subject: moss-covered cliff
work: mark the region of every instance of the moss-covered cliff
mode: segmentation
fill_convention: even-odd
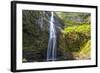
[[[91,57],[91,25],[91,15],[89,13],[85,13],[69,12],[54,12],[54,18],[55,22],[54,23],[56,27],[57,33],[57,60],[75,60],[86,59],[90,59]],[[32,62],[46,61],[47,53],[48,43],[49,37],[49,33],[50,17],[51,15],[49,11],[38,11],[28,10],[24,10],[22,11],[23,19],[22,17],[23,23],[22,21],[23,27],[23,45],[23,62]]]

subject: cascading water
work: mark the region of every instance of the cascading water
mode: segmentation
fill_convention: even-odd
[[[56,31],[54,23],[54,14],[55,13],[51,12],[50,24],[49,33],[49,39],[47,51],[47,61],[52,61],[56,60]]]

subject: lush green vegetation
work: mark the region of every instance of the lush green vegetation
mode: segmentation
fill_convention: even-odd
[[[91,19],[91,15],[88,13],[68,12],[54,12],[55,14],[54,19],[55,17],[56,23],[59,23],[59,25],[56,24],[57,32],[57,56],[58,60],[74,60],[79,59],[77,60],[84,59],[90,59],[91,57]],[[23,10],[23,62],[27,62],[42,61],[46,61],[47,49],[48,45],[49,33],[49,24],[50,16],[51,16],[49,11],[37,11],[27,10]]]
[[[61,13],[57,13],[61,15],[58,15],[61,19],[62,20],[64,21],[65,25],[62,33],[64,37],[63,38],[61,43],[59,44],[61,45],[60,48],[62,48],[65,54],[66,53],[71,52],[72,56],[73,54],[74,59],[90,59],[91,44],[90,39],[91,41],[91,31],[90,18],[90,14],[86,13],[63,13],[65,14]],[[66,55],[67,57],[70,55]]]

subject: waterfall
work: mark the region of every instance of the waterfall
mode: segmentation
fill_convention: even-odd
[[[55,13],[51,12],[50,22],[49,35],[49,39],[47,51],[47,61],[52,61],[56,60],[56,31],[54,23],[54,14]]]

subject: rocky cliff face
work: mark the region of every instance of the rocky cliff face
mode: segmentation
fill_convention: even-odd
[[[30,62],[35,61],[45,61],[47,53],[48,42],[49,38],[49,31],[50,19],[51,13],[47,11],[35,11],[27,10],[23,10],[23,56],[24,62],[26,61]],[[58,18],[55,14],[54,19],[55,19],[54,24],[56,26],[57,34],[55,35],[58,35],[59,31],[58,31],[61,26],[60,21],[59,23]],[[60,55],[59,51],[60,52],[59,50],[58,50],[58,55]]]
[[[49,38],[48,36],[49,32],[48,34],[49,22],[49,12],[38,11],[24,10],[23,11],[23,58],[26,59],[26,60],[31,62],[32,61],[43,61],[41,60],[45,59],[47,46],[48,44],[48,38]]]

